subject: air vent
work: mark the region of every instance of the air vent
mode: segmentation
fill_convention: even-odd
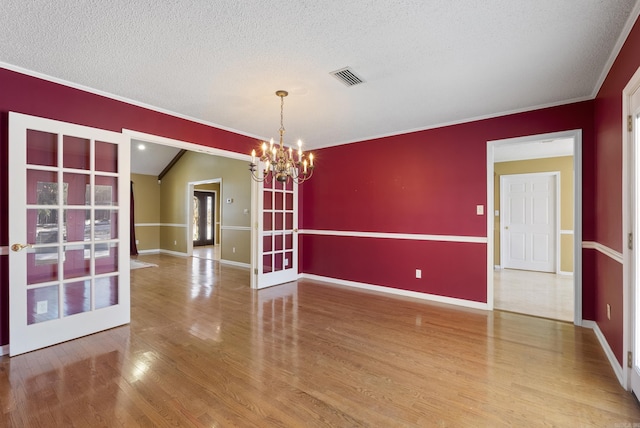
[[[364,83],[364,80],[354,73],[349,67],[345,67],[345,68],[329,73],[335,77],[347,86],[353,86],[359,84]]]

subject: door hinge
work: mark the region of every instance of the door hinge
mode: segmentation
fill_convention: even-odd
[[[633,250],[633,234],[634,233],[630,232],[628,234],[628,248],[629,250]]]
[[[632,368],[633,366],[633,362],[632,353],[630,350],[627,355],[627,364],[628,368]]]
[[[628,132],[632,132],[633,130],[633,119],[631,115],[629,115],[628,118]]]
[[[257,275],[258,275],[258,269],[256,268],[254,268],[254,274]]]

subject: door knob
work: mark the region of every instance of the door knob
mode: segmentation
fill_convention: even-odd
[[[34,246],[31,244],[20,244],[16,243],[11,246],[11,250],[15,252],[18,252],[26,248],[31,248]]]

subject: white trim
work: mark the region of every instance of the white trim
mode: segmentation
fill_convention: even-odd
[[[597,242],[591,241],[582,241],[582,249],[594,249],[621,264],[624,262],[623,254],[604,245]]]
[[[574,294],[574,325],[579,325],[582,321],[582,254],[580,245],[582,240],[582,129],[575,129],[566,131],[541,134],[497,140],[487,141],[487,166],[486,187],[487,199],[486,204],[488,213],[494,213],[494,155],[495,147],[507,144],[522,143],[549,139],[574,138],[574,153],[573,157],[574,175],[573,185],[574,195]],[[487,303],[493,310],[494,288],[493,284],[494,272],[493,256],[494,244],[495,216],[487,215]]]
[[[156,224],[147,224],[152,226],[169,227],[174,227],[185,228],[189,226],[187,224],[183,224],[165,223],[160,223]]]
[[[165,254],[167,254],[179,257],[189,257],[189,255],[187,253],[174,251],[163,249],[159,249],[160,253]]]
[[[638,162],[639,156],[636,147],[637,130],[629,131],[627,127],[627,117],[634,114],[632,98],[640,88],[640,66],[625,86],[622,92],[622,115],[621,119],[622,153],[622,242],[627,244],[627,237],[632,233],[632,247],[636,250],[640,242],[637,236],[639,232],[638,193]],[[636,313],[637,288],[638,274],[637,257],[629,246],[623,244],[623,356],[640,348],[634,339],[639,335],[636,331],[638,313]],[[630,391],[637,387],[637,379],[634,369],[630,369],[625,365],[622,386]],[[640,10],[640,4],[635,8]]]
[[[9,255],[9,246],[3,246],[1,247],[0,248],[0,255]]]
[[[402,233],[370,232],[346,231],[304,229],[298,231],[299,234],[333,236],[357,237],[368,238],[395,239],[430,241],[459,242],[476,243],[487,243],[487,237],[462,236],[442,235],[412,234]]]
[[[572,230],[560,230],[560,234],[563,235],[573,235],[574,233],[574,231]]]
[[[241,267],[249,269],[251,268],[251,265],[252,264],[233,261],[222,259],[221,260],[220,258],[219,263],[223,264],[230,265],[238,267]]]
[[[221,230],[234,230],[247,231],[251,231],[251,227],[249,226],[221,226]]]
[[[157,254],[161,253],[161,250],[159,249],[148,249],[146,250],[138,250],[138,254]]]
[[[501,265],[494,265],[494,270],[501,270],[503,269]]]
[[[162,223],[135,223],[134,226],[137,227],[159,227],[163,225]]]
[[[344,286],[369,290],[379,292],[424,300],[476,309],[487,310],[491,310],[486,303],[479,302],[449,297],[400,289],[345,280],[311,274],[307,274],[301,273],[298,278],[308,279],[316,281],[321,281]]]
[[[614,353],[607,342],[605,337],[601,331],[598,325],[595,321],[587,320],[582,320],[582,327],[589,328],[593,330],[598,340],[608,359],[613,370],[621,385],[625,386],[625,382],[623,382],[624,376],[623,377],[624,369],[620,365]]]
[[[574,272],[570,271],[559,271],[558,273],[559,275],[568,276],[573,276],[574,274]]]

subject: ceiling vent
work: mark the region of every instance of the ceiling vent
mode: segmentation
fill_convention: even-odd
[[[359,84],[364,83],[364,80],[354,73],[349,67],[346,67],[329,73],[347,86],[353,86]]]

